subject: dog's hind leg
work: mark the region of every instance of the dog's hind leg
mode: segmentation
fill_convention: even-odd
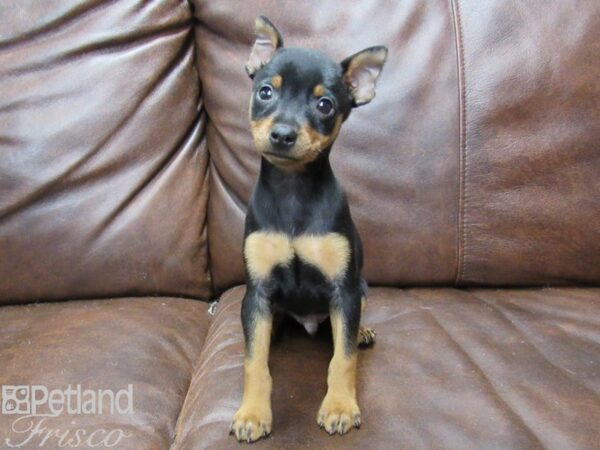
[[[359,327],[357,343],[359,347],[368,347],[374,345],[376,341],[376,332],[371,328],[362,325]]]
[[[357,343],[359,347],[368,347],[374,345],[376,341],[376,332],[371,328],[364,325],[360,325],[358,332]],[[361,299],[361,316],[363,311],[366,307],[367,300],[365,295]]]

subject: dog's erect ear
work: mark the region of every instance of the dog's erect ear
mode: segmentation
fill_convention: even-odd
[[[245,67],[248,74],[252,79],[258,70],[268,63],[277,49],[283,46],[283,40],[279,32],[271,22],[265,16],[259,16],[255,22],[255,34],[256,38],[252,48],[251,53]]]
[[[383,46],[377,46],[368,48],[349,57],[341,62],[343,73],[343,79],[349,90],[351,95],[354,107],[363,105],[371,101],[375,96],[375,86],[387,57],[387,48]]]

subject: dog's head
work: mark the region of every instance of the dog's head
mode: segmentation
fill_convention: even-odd
[[[281,168],[298,169],[317,159],[323,151],[331,147],[339,132],[342,123],[348,116],[352,108],[371,102],[375,95],[375,85],[387,56],[387,49],[382,46],[370,47],[349,57],[338,63],[316,51],[305,49],[283,47],[283,40],[279,32],[266,17],[256,18],[255,29],[256,38],[246,68],[247,74],[254,80],[250,106],[251,128],[257,151],[271,163]]]

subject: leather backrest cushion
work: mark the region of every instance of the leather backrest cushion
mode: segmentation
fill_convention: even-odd
[[[373,103],[355,110],[344,125],[332,153],[332,164],[349,197],[352,212],[365,246],[365,275],[371,284],[401,285],[430,284],[483,284],[498,285],[587,283],[600,281],[600,66],[600,3],[595,0],[581,0],[547,8],[547,1],[488,0],[376,2],[225,0],[214,2],[196,1],[198,66],[205,92],[205,105],[210,119],[207,130],[211,177],[208,225],[212,271],[215,285],[219,290],[244,281],[241,250],[245,210],[260,163],[252,144],[247,113],[251,83],[243,71],[253,38],[254,17],[266,14],[282,32],[286,45],[320,49],[339,60],[367,46],[385,44],[390,51]]]
[[[194,61],[193,28],[190,6],[186,1],[166,0],[146,4],[131,0],[118,1],[10,0],[0,5],[0,302],[157,294],[182,295],[204,298],[210,296],[205,223],[208,154],[204,145],[205,115],[201,113],[200,90]]]
[[[452,22],[446,0],[408,1],[393,3],[321,1],[299,2],[222,0],[218,2],[197,2],[196,14],[200,17],[197,35],[199,71],[205,91],[205,104],[210,120],[207,131],[208,145],[211,156],[211,195],[209,203],[209,226],[211,265],[215,286],[222,289],[244,280],[241,251],[245,210],[259,167],[259,157],[253,146],[249,129],[248,107],[251,83],[244,70],[253,39],[253,25],[257,15],[264,14],[278,27],[287,46],[317,48],[339,61],[366,47],[381,44],[389,47],[389,57],[378,84],[375,99],[369,104],[354,110],[343,126],[332,151],[332,166],[347,194],[354,220],[361,235],[365,250],[365,275],[372,284],[446,284],[455,281],[456,227],[458,188],[458,108],[456,56]]]
[[[596,0],[580,0],[548,4],[545,0],[523,2],[498,0],[493,1],[461,0],[457,2],[460,15],[459,39],[461,47],[463,138],[461,143],[462,175],[459,281],[466,283],[494,285],[600,283],[600,3]]]

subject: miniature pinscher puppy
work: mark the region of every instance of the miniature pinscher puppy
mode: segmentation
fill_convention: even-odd
[[[346,197],[331,168],[329,157],[332,145],[353,108],[366,104],[375,97],[375,85],[387,57],[387,48],[380,46],[368,48],[338,63],[312,49],[284,48],[281,35],[268,19],[259,16],[255,24],[256,37],[246,68],[253,84],[250,106],[251,130],[256,148],[261,156],[260,174],[247,211],[243,252],[247,276],[247,289],[242,305],[241,315],[245,340],[244,387],[242,403],[232,421],[231,432],[241,441],[251,442],[268,435],[272,427],[271,397],[272,381],[268,366],[269,349],[275,315],[286,314],[301,322],[309,333],[314,334],[320,322],[330,317],[334,346],[334,353],[328,369],[327,391],[317,416],[317,423],[330,434],[343,434],[360,425],[361,418],[356,396],[357,345],[371,345],[376,338],[373,330],[360,326],[361,311],[366,301],[366,283],[361,275],[363,260],[361,241],[352,219]]]

